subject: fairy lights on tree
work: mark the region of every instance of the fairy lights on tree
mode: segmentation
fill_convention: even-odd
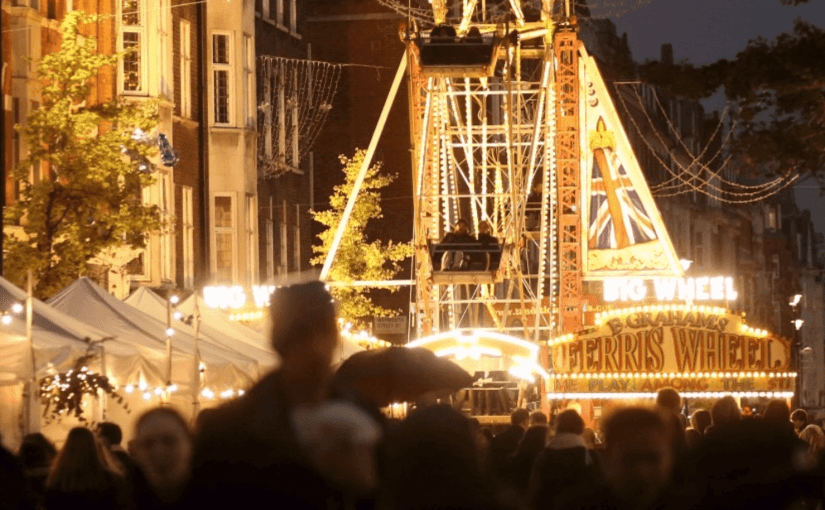
[[[95,344],[91,344],[85,355],[78,358],[73,367],[67,371],[45,377],[40,380],[40,395],[43,408],[43,416],[48,423],[72,416],[84,423],[89,422],[84,415],[84,396],[90,396],[97,398],[100,390],[104,392],[127,411],[131,412],[128,405],[107,376],[90,370],[88,366],[96,357],[92,350]]]

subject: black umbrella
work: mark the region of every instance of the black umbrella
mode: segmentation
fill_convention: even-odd
[[[363,398],[381,407],[397,402],[413,402],[426,393],[449,393],[469,385],[472,381],[472,376],[452,361],[437,357],[432,351],[422,348],[390,347],[359,352],[351,356],[342,363],[335,374],[335,384],[338,389],[353,391]]]

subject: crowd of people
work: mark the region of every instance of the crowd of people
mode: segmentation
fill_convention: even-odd
[[[151,409],[136,419],[132,438],[124,448],[122,430],[113,422],[71,429],[59,451],[42,434],[27,435],[17,455],[0,450],[0,509],[52,510],[75,509],[245,509],[250,508],[396,510],[433,509],[530,510],[575,509],[823,509],[823,432],[801,409],[791,413],[786,401],[772,401],[761,412],[740,408],[734,397],[725,397],[685,418],[683,400],[674,389],[661,390],[654,406],[619,406],[600,420],[598,431],[588,428],[576,408],[563,409],[549,417],[540,411],[514,410],[509,427],[497,434],[447,405],[421,406],[402,420],[390,420],[364,398],[335,382],[331,366],[338,335],[334,301],[319,281],[277,289],[272,300],[272,343],[283,363],[238,399],[200,413],[192,425],[169,405]]]

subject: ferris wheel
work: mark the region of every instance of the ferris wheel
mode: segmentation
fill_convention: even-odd
[[[414,141],[412,166],[414,187],[416,310],[419,335],[424,336],[446,330],[489,329],[535,341],[582,330],[586,308],[585,282],[620,275],[681,275],[681,266],[597,66],[577,37],[576,2],[547,0],[461,1],[431,0],[431,18],[424,16],[424,5],[408,2],[409,24],[406,37],[409,78],[411,130]],[[444,234],[462,219],[476,232],[489,225],[500,244],[495,249],[444,244]],[[454,268],[455,252],[469,251],[467,267]]]

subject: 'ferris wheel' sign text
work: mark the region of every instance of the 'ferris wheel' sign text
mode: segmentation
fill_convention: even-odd
[[[640,302],[652,297],[661,302],[735,301],[738,297],[738,293],[733,287],[733,278],[729,277],[719,276],[717,277],[662,278],[655,278],[651,280],[637,279],[611,279],[603,281],[603,298],[605,302],[626,301]]]

